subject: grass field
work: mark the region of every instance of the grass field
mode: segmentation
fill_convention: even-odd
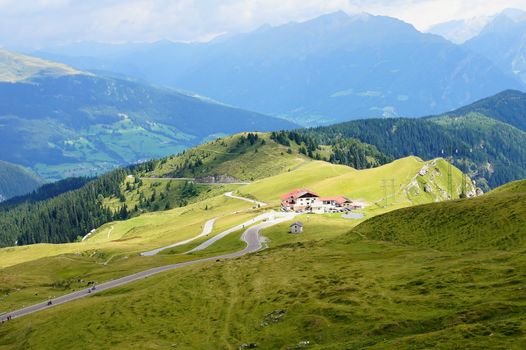
[[[150,258],[138,257],[140,252],[167,245],[193,237],[200,233],[204,222],[218,216],[212,235],[245,221],[263,210],[252,210],[249,203],[217,195],[223,191],[238,189],[243,195],[267,201],[275,205],[280,194],[297,187],[309,187],[325,195],[343,194],[368,201],[371,205],[364,211],[368,217],[402,206],[437,200],[439,196],[432,193],[417,192],[421,182],[429,182],[444,187],[444,162],[440,160],[434,161],[440,174],[430,178],[428,174],[421,176],[416,175],[427,163],[415,158],[407,158],[379,168],[359,171],[348,167],[313,161],[307,162],[299,169],[257,181],[247,186],[230,185],[212,186],[199,185],[200,191],[193,204],[171,210],[143,214],[125,221],[111,222],[100,227],[84,242],[56,245],[46,244],[0,249],[0,280],[5,295],[1,298],[3,305],[0,312],[26,303],[39,301],[46,297],[65,293],[82,287],[84,282],[74,282],[88,278],[100,282],[154,266],[180,261],[178,254],[191,249],[207,239],[203,238]],[[319,217],[307,215],[299,219],[308,223],[314,219],[316,229],[294,238],[285,236],[287,240],[311,240],[326,226],[338,228],[327,232],[321,237],[332,237],[354,227],[360,221],[343,219],[328,215]],[[388,207],[373,204],[383,199],[378,184],[388,174],[400,180],[395,200],[388,198]],[[169,183],[173,191],[181,182],[166,180],[144,179],[141,191],[146,195],[151,195],[154,189],[159,193],[166,192]],[[280,232],[287,232],[287,223],[269,229],[270,244],[283,243]],[[133,206],[139,195],[134,191],[126,191],[126,204]],[[242,248],[242,242],[229,241],[231,251]],[[117,208],[120,204],[117,198],[107,200],[106,205]],[[459,175],[455,169],[455,179],[458,183]],[[220,249],[212,246],[208,251]]]
[[[112,222],[101,227],[87,241],[76,243],[55,245],[45,244],[0,249],[0,313],[86,287],[87,281],[102,282],[152,267],[190,260],[199,257],[213,255],[219,250],[237,251],[243,248],[242,242],[229,236],[202,252],[190,255],[160,254],[153,257],[140,257],[140,252],[167,245],[199,235],[206,220],[218,217],[211,236],[258,215],[261,211],[251,209],[250,203],[221,196],[207,200],[207,201],[168,211],[145,214],[125,221]],[[207,238],[179,247],[183,251],[188,250]]]
[[[414,223],[421,231],[409,227],[412,240],[404,241],[372,234],[384,231],[363,231],[372,221],[343,219],[340,214],[306,215],[296,217],[304,224],[304,233],[296,235],[288,234],[289,222],[265,229],[262,234],[268,238],[268,250],[233,260],[201,264],[166,273],[85,299],[59,306],[0,326],[0,349],[101,349],[238,349],[243,344],[256,343],[259,349],[436,348],[501,346],[508,349],[525,345],[524,307],[525,257],[494,245],[483,251],[460,251],[447,244],[437,251],[436,246],[420,242],[425,225]],[[152,257],[140,257],[138,253],[196,236],[206,221],[217,217],[212,236],[268,210],[267,208],[253,209],[250,203],[219,195],[222,191],[234,190],[242,195],[269,203],[271,208],[279,204],[279,195],[295,188],[306,187],[326,196],[340,194],[369,203],[363,211],[367,218],[403,207],[447,199],[447,163],[440,159],[425,162],[415,157],[405,158],[378,168],[362,170],[307,159],[294,153],[276,153],[277,145],[268,141],[255,151],[243,153],[226,165],[230,169],[245,162],[270,161],[265,149],[278,158],[261,176],[270,175],[245,186],[218,186],[201,192],[194,202],[181,208],[144,214],[127,220],[109,223],[99,228],[84,242],[60,245],[39,245],[0,249],[0,313],[85,287],[88,281],[101,282],[152,267],[240,250],[245,246],[240,240],[241,231],[233,233],[202,252],[180,255],[207,239],[203,238]],[[148,194],[165,192],[169,182],[175,188],[180,184],[169,180],[144,179],[143,191]],[[217,162],[232,154],[219,156],[201,148],[198,152],[209,152],[200,171],[223,169]],[[167,159],[151,175],[168,176],[177,165]],[[407,214],[407,222],[415,218],[430,221],[430,216],[419,217],[408,208],[378,218]],[[456,203],[471,203],[499,196],[490,194],[480,199],[433,204],[451,210]],[[460,195],[461,173],[453,167],[454,199]],[[130,206],[137,200],[137,192],[129,191],[124,198]],[[395,179],[395,189],[381,187],[382,179]],[[239,165],[239,179],[253,178],[252,174]],[[107,200],[106,205],[117,207],[120,202],[116,198]],[[473,211],[473,223],[478,215],[492,214],[484,211]],[[522,217],[519,211],[510,221]],[[217,141],[214,147],[226,147]]]
[[[117,221],[106,224],[97,229],[89,239],[83,242],[66,244],[40,244],[0,249],[0,267],[4,268],[10,266],[46,257],[62,254],[79,254],[83,252],[103,251],[109,253],[115,252],[133,254],[186,239],[196,235],[201,231],[201,226],[206,221],[214,217],[226,216],[237,211],[251,210],[250,204],[245,202],[231,199],[224,196],[217,196],[206,201],[192,204],[188,206],[161,212],[149,213],[123,221]]]
[[[286,193],[296,188],[307,188],[316,192],[322,196],[344,195],[352,199],[357,199],[368,202],[369,206],[367,210],[374,214],[385,211],[385,202],[391,210],[397,208],[443,200],[447,198],[447,162],[440,158],[427,162],[415,157],[407,157],[379,167],[370,169],[358,170],[345,166],[332,164],[320,161],[313,161],[298,169],[260,180],[249,185],[239,188],[240,193],[275,205],[279,204],[279,195]],[[452,171],[453,179],[453,198],[458,198],[461,191],[462,173],[457,169],[453,167]],[[382,180],[388,180],[385,192],[382,186]],[[423,168],[427,169],[424,175],[418,175]],[[389,179],[394,179],[394,188],[391,187]],[[423,189],[427,186],[430,190],[428,193]],[[471,181],[468,188],[472,189]]]
[[[183,177],[200,177],[210,175],[230,175],[237,179],[245,181],[251,181],[271,176],[294,169],[312,161],[308,158],[298,153],[298,146],[291,146],[291,153],[287,152],[289,148],[276,143],[270,139],[268,133],[257,133],[259,138],[255,143],[251,144],[247,141],[241,143],[240,139],[248,134],[244,133],[221,138],[185,151],[182,155],[167,157],[147,176],[158,177],[168,176]]]
[[[305,223],[305,235],[290,235],[278,226],[265,230],[264,234],[271,239],[271,249],[231,261],[214,262],[170,272],[89,298],[53,308],[38,314],[13,321],[0,327],[0,349],[72,349],[76,348],[91,349],[238,349],[243,344],[257,344],[258,349],[395,349],[485,349],[489,348],[522,349],[526,346],[526,300],[523,287],[526,283],[526,259],[524,255],[502,250],[462,252],[430,249],[364,239],[337,219],[324,216],[300,217]]]
[[[526,181],[519,181],[504,186],[483,196],[467,200],[458,200],[424,205],[400,210],[375,217],[359,226],[355,231],[371,239],[377,239],[418,246],[444,250],[472,250],[481,249],[524,250],[526,246]]]

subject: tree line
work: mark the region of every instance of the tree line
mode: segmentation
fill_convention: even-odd
[[[41,243],[63,243],[75,241],[105,223],[116,220],[125,220],[144,211],[152,211],[165,210],[177,206],[187,205],[188,201],[199,194],[197,187],[193,183],[187,182],[177,186],[172,186],[170,182],[163,191],[153,190],[152,196],[144,196],[143,183],[137,175],[147,170],[151,171],[157,162],[150,162],[133,167],[117,169],[94,179],[82,178],[65,179],[54,184],[48,184],[26,196],[20,197],[0,206],[0,247]],[[136,190],[140,198],[139,203],[132,208],[128,207],[126,195]],[[105,205],[104,200],[113,197],[120,199],[117,208],[112,209]],[[127,182],[124,189],[120,188],[128,175],[133,175],[135,179],[133,183]]]
[[[289,147],[294,143],[299,146],[298,152],[316,160],[324,160],[333,163],[351,166],[357,169],[369,168],[384,164],[393,159],[379,151],[375,146],[364,143],[355,138],[349,138],[340,136],[329,138],[321,133],[311,132],[308,133],[302,130],[296,131],[284,131],[272,132],[270,138],[280,144]],[[329,156],[322,156],[322,152],[321,145],[331,146],[328,150]]]
[[[120,186],[128,173],[126,169],[117,169],[87,183],[79,189],[63,193],[55,197],[39,201],[27,201],[15,206],[8,206],[0,209],[0,246],[10,246],[16,244],[21,245],[39,243],[60,243],[76,241],[77,237],[86,234],[93,229],[116,218],[118,214],[114,213],[102,203],[103,197],[118,196],[120,192]]]

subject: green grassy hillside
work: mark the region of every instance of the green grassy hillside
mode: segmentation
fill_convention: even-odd
[[[35,78],[44,77],[57,77],[66,75],[79,74],[90,75],[87,73],[81,72],[64,64],[49,61],[38,58],[18,54],[0,49],[0,81],[3,82],[13,83],[30,80]]]
[[[297,168],[311,161],[310,157],[298,153],[298,145],[286,147],[277,143],[269,138],[269,134],[263,133],[244,133],[220,138],[188,150],[179,155],[172,156],[161,160],[152,171],[143,175],[147,177],[189,177],[196,178],[213,175],[228,175],[242,181],[251,181],[271,176]]]
[[[499,187],[490,192],[490,194],[498,194],[502,193],[503,194],[524,193],[526,192],[526,181],[524,180],[517,180],[519,181],[514,181]]]
[[[355,232],[370,239],[383,240],[410,245],[445,250],[463,250],[486,249],[513,250],[524,250],[526,246],[526,179],[506,185],[492,192],[477,198],[430,204],[395,211],[370,219],[355,228]]]
[[[286,193],[294,189],[304,187],[312,190],[323,196],[344,195],[367,203],[367,211],[374,213],[381,211],[386,207],[390,209],[424,203],[439,201],[449,198],[447,183],[447,162],[440,158],[429,161],[424,161],[416,157],[407,157],[376,168],[358,170],[342,165],[336,165],[321,161],[313,161],[297,169],[258,181],[239,189],[239,193],[276,205],[280,202],[279,195]],[[458,198],[462,190],[462,173],[457,169],[452,167],[453,191],[452,198]],[[473,186],[469,180],[466,189],[472,190]],[[384,191],[382,184],[384,179],[388,183]],[[390,179],[394,180],[392,188]]]
[[[20,166],[8,163],[0,160],[0,202],[13,197],[26,194],[34,190],[42,184],[43,180],[34,173]]]
[[[523,289],[526,261],[523,254],[506,251],[441,251],[425,247],[403,246],[381,241],[367,240],[349,229],[341,220],[323,216],[311,216],[305,222],[305,235],[289,235],[286,225],[265,230],[264,234],[270,238],[271,249],[231,261],[214,262],[170,272],[100,294],[96,296],[53,308],[38,314],[15,320],[0,327],[0,349],[43,349],[72,348],[97,349],[107,347],[114,349],[244,349],[243,344],[255,344],[258,349],[455,349],[522,349],[526,344],[526,327],[523,310],[526,306]]]
[[[3,272],[6,287],[22,289],[6,299],[14,305],[36,289],[47,294],[55,292],[65,293],[78,286],[73,284],[65,289],[56,290],[53,285],[63,285],[64,276],[61,263],[51,269],[52,261],[61,261],[66,257],[72,257],[70,278],[79,277],[84,273],[103,279],[128,273],[131,264],[137,264],[133,270],[145,267],[138,256],[138,252],[169,244],[196,235],[204,222],[213,217],[227,218],[232,215],[228,222],[239,221],[249,215],[257,215],[249,203],[224,197],[222,193],[236,190],[242,195],[268,202],[271,206],[279,206],[279,195],[297,187],[309,187],[323,195],[343,194],[367,202],[368,206],[361,211],[367,217],[405,206],[445,199],[446,163],[441,159],[425,162],[415,157],[404,159],[375,169],[357,170],[345,166],[310,160],[295,153],[281,155],[280,146],[268,141],[256,154],[259,160],[269,163],[274,162],[274,157],[265,156],[266,152],[274,148],[277,155],[286,161],[281,164],[285,167],[301,161],[302,166],[290,171],[256,181],[248,185],[195,185],[196,193],[180,208],[164,211],[166,203],[176,204],[180,190],[186,182],[169,179],[154,179],[142,178],[140,187],[135,177],[127,177],[120,187],[121,196],[104,198],[103,204],[117,212],[125,203],[130,209],[137,205],[141,215],[127,220],[110,222],[100,227],[84,242],[56,245],[41,244],[12,248],[0,249],[0,264],[7,268]],[[46,259],[46,276],[53,281],[46,289],[39,286],[33,276],[40,274],[34,267],[42,259]],[[395,197],[389,190],[386,203],[380,183],[387,175],[396,179]],[[360,221],[339,219],[330,214],[324,223],[339,221],[339,230],[351,229]],[[459,195],[461,176],[458,170],[454,169],[455,196]],[[114,256],[106,269],[112,272],[104,275],[97,264],[105,262]],[[141,198],[149,198],[156,192],[156,200],[147,206],[140,205]],[[155,265],[166,261],[161,257],[154,257],[149,263]],[[219,220],[218,227],[229,228]],[[23,270],[31,274],[26,279]],[[427,185],[431,192],[422,190]],[[162,170],[168,161],[158,168]],[[152,210],[156,212],[143,213]]]
[[[342,219],[341,214],[305,215],[296,218],[304,223],[304,234],[288,234],[288,222],[263,230],[270,249],[230,261],[217,261],[170,272],[6,323],[0,327],[0,349],[105,348],[243,349],[243,344],[256,344],[259,349],[296,349],[421,348],[514,347],[525,343],[526,332],[520,311],[526,306],[517,287],[523,284],[525,259],[511,251],[441,251],[425,245],[400,245],[367,236],[353,228],[364,220]],[[229,190],[267,202],[271,208],[279,205],[279,195],[296,187],[308,187],[324,196],[342,194],[368,203],[361,211],[367,218],[403,207],[447,199],[447,163],[439,158],[429,161],[410,156],[376,168],[361,170],[311,159],[277,144],[262,135],[257,142],[239,144],[239,136],[216,141],[180,156],[146,164],[134,175],[171,176],[175,168],[199,155],[200,165],[178,169],[198,169],[192,175],[236,172],[235,176],[254,176],[246,162],[274,176],[258,178],[248,185],[205,185],[187,205],[170,210],[145,213],[127,220],[110,222],[98,228],[83,242],[53,245],[45,244],[0,249],[0,313],[86,287],[88,281],[102,282],[148,268],[241,249],[240,232],[232,233],[197,255],[179,255],[207,238],[149,257],[138,256],[140,252],[181,241],[197,235],[207,220],[218,217],[211,236],[268,210],[221,194]],[[105,205],[116,208],[125,203],[131,207],[140,200],[140,193],[146,196],[166,194],[165,199],[172,199],[186,181],[142,177],[141,187],[136,177],[126,177],[120,188],[122,196],[104,199]],[[453,199],[461,193],[462,173],[453,167]],[[395,179],[394,195],[389,185],[384,193],[382,179]],[[243,151],[233,155],[231,150],[241,146]],[[217,153],[211,151],[222,149],[229,152]],[[521,217],[510,216],[511,223]],[[269,164],[267,169],[258,162]]]

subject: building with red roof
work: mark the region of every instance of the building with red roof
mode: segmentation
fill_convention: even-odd
[[[330,212],[347,209],[355,209],[359,207],[358,205],[353,203],[353,201],[346,197],[341,195],[329,197],[321,197],[313,191],[306,189],[296,189],[280,196],[281,200],[281,206],[283,210],[289,211],[304,212],[304,211],[321,213]]]

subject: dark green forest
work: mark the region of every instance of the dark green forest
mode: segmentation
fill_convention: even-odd
[[[13,207],[3,208],[0,212],[0,246],[10,246],[16,243],[20,245],[38,243],[60,243],[73,241],[97,227],[114,219],[116,214],[101,204],[104,196],[120,195],[120,185],[127,174],[126,170],[118,169],[89,182],[79,189],[65,193],[47,200],[32,202],[28,201]]]
[[[0,247],[41,243],[62,243],[75,241],[97,227],[114,220],[125,220],[142,212],[163,210],[186,205],[190,199],[195,197],[200,193],[194,183],[186,182],[179,185],[167,186],[165,191],[158,192],[154,189],[151,195],[145,196],[141,190],[144,182],[137,176],[152,169],[158,161],[151,161],[133,167],[117,169],[94,179],[82,178],[75,178],[63,180],[53,184],[47,184],[28,195],[14,198],[0,206]],[[137,191],[140,195],[140,202],[130,209],[126,203],[125,192]],[[104,199],[113,197],[120,199],[118,207],[112,209],[104,205]],[[126,177],[131,174],[135,176],[133,183],[127,182],[123,190],[122,185]]]
[[[0,207],[8,207],[27,202],[35,202],[40,201],[54,197],[66,192],[80,188],[93,179],[88,177],[72,177],[43,185],[32,192],[25,195],[14,197],[4,202],[0,203]]]
[[[348,138],[344,136],[339,136],[329,139],[315,133],[306,133],[301,131],[280,131],[271,133],[271,138],[278,143],[288,147],[293,143],[299,146],[299,152],[313,159],[328,161],[332,163],[348,165],[358,169],[363,169],[378,166],[392,161],[392,158],[380,152],[375,146],[364,143],[355,138]],[[329,156],[324,156],[321,145],[326,145],[331,146],[329,150]]]
[[[437,157],[452,158],[453,164],[470,175],[485,191],[513,180],[526,178],[526,133],[512,126],[476,113],[470,113],[462,116],[443,116],[431,118],[415,119],[403,118],[359,120],[334,125],[298,130],[297,132],[319,144],[339,145],[344,140],[358,139],[363,142],[372,145],[388,159],[394,159],[412,155],[418,156],[424,159],[431,159]],[[341,162],[353,166],[353,159]],[[342,159],[329,159],[338,162]]]

